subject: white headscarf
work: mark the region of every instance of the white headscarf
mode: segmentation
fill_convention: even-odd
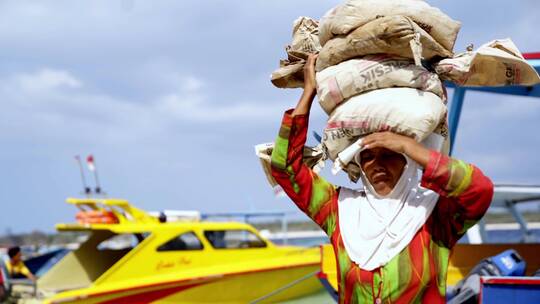
[[[339,226],[345,249],[350,257],[360,268],[370,271],[384,265],[403,250],[411,241],[416,233],[424,224],[429,217],[439,199],[439,195],[432,191],[420,186],[421,178],[421,168],[419,164],[405,156],[407,163],[399,180],[391,192],[385,196],[381,196],[376,192],[363,171],[361,177],[364,188],[364,192],[341,188],[338,201]],[[430,148],[440,148],[441,139],[432,135],[423,144]],[[354,158],[359,162],[359,155]]]

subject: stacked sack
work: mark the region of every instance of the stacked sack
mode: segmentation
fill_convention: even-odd
[[[293,32],[293,44],[287,47],[288,60],[282,61],[281,68],[272,74],[272,82],[278,87],[301,87],[303,83],[302,68],[309,53],[319,52],[316,67],[317,93],[321,107],[329,116],[322,142],[325,157],[335,161],[339,153],[355,142],[358,138],[374,132],[389,131],[409,136],[420,142],[433,133],[438,134],[444,144],[439,147],[443,152],[448,149],[448,132],[446,118],[446,92],[441,79],[455,82],[461,85],[488,85],[531,84],[540,82],[538,75],[526,62],[510,40],[498,40],[485,45],[475,52],[470,51],[454,57],[453,48],[461,25],[440,11],[421,0],[349,0],[327,12],[319,23],[304,16],[296,21]],[[357,181],[360,173],[358,166],[350,162],[345,168],[351,180]]]
[[[446,124],[446,95],[442,83],[437,74],[427,69],[429,62],[451,57],[454,44],[461,24],[423,1],[411,0],[386,1],[374,0],[350,0],[328,12],[320,21],[319,36],[321,47],[316,67],[317,92],[321,106],[329,116],[328,122],[323,134],[323,146],[327,157],[335,161],[339,153],[352,144],[360,137],[374,132],[390,131],[411,137],[421,142],[434,132],[448,140],[448,134]],[[350,162],[345,168],[351,180],[356,181],[359,177],[360,170],[356,164]]]

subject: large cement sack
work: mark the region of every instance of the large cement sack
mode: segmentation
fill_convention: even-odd
[[[321,50],[316,65],[316,70],[321,71],[330,66],[335,65],[346,60],[371,54],[389,54],[402,57],[411,58],[418,62],[420,61],[419,55],[414,52],[413,44],[418,43],[422,58],[429,60],[435,57],[440,57],[445,58],[453,56],[453,53],[446,49],[436,41],[425,31],[421,28],[409,18],[404,16],[389,16],[376,19],[356,29],[347,35],[336,36],[331,40],[327,42]]]
[[[271,78],[272,83],[277,87],[282,88],[296,88],[303,87],[303,68],[308,55],[312,53],[318,53],[321,48],[318,37],[318,22],[308,17],[300,17],[294,21],[293,30],[293,38],[291,44],[286,47],[288,58],[280,61],[280,68],[272,73]]]
[[[371,55],[358,59],[352,59],[327,68],[316,74],[317,86],[317,94],[321,106],[328,115],[340,104],[345,100],[356,95],[377,89],[396,87],[402,87],[415,88],[423,91],[430,92],[444,99],[445,95],[442,83],[437,75],[420,66],[415,65],[410,59],[385,55]]]
[[[308,55],[320,51],[321,47],[319,40],[318,22],[308,17],[300,17],[294,21],[293,28],[293,39],[288,50],[287,49],[288,54],[304,59],[307,59]]]
[[[358,164],[353,161],[354,156],[358,150],[351,146],[359,144],[362,140],[361,136],[353,139],[353,143],[346,147],[340,152],[338,153],[333,165],[332,172],[335,176],[341,169],[346,172],[351,182],[356,183],[360,178],[361,174],[361,170]],[[426,148],[438,151],[446,155],[449,153],[450,142],[447,130],[448,130],[446,118],[422,143]],[[429,146],[425,144],[429,142]]]
[[[329,118],[323,134],[322,143],[327,157],[332,160],[336,160],[337,154],[352,144],[360,137],[374,132],[389,131],[411,137],[420,142],[437,129],[444,127],[447,109],[442,99],[438,96],[432,93],[410,88],[387,88],[372,91],[352,97],[333,111]]]
[[[380,17],[401,15],[409,17],[420,26],[446,49],[452,51],[459,31],[461,26],[460,22],[455,21],[438,9],[421,0],[349,0],[342,4],[337,6],[324,15],[320,21],[319,34],[320,41],[323,46],[334,37],[340,35],[345,35],[375,19]]]
[[[462,86],[494,86],[517,85],[526,85],[531,86],[540,83],[540,77],[536,71],[524,58],[511,39],[502,39],[500,40],[495,40],[481,46],[478,50],[465,52],[458,55],[453,58],[441,60],[435,67],[435,69],[442,79],[451,81]]]
[[[286,60],[280,60],[280,68],[271,74],[271,81],[273,85],[279,88],[301,88],[304,86],[304,82],[303,69],[306,62],[304,59],[297,61],[293,62]]]

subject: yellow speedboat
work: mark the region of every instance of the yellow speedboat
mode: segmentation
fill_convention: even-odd
[[[37,281],[37,295],[46,303],[272,303],[303,296],[323,288],[315,275],[320,269],[320,248],[284,247],[276,246],[259,235],[255,228],[245,223],[192,221],[174,222],[161,222],[147,213],[134,207],[124,200],[114,199],[67,199],[68,203],[75,205],[82,211],[78,214],[79,224],[57,224],[58,231],[89,231],[89,237],[78,249],[68,254]]]

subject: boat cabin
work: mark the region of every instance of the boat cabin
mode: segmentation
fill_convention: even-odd
[[[38,290],[47,293],[55,293],[63,291],[84,288],[94,284],[124,280],[129,276],[135,278],[154,273],[162,275],[168,272],[177,273],[180,267],[184,270],[194,269],[202,266],[207,267],[224,259],[212,259],[216,252],[225,257],[230,254],[236,257],[246,254],[254,254],[253,249],[262,249],[275,246],[260,236],[257,230],[245,223],[229,222],[201,222],[196,219],[177,222],[162,222],[157,218],[149,215],[145,212],[134,207],[124,200],[112,199],[75,199],[71,198],[66,201],[81,209],[77,215],[78,223],[70,224],[58,224],[56,228],[60,231],[87,232],[89,237],[75,250],[69,253],[38,280]]]

